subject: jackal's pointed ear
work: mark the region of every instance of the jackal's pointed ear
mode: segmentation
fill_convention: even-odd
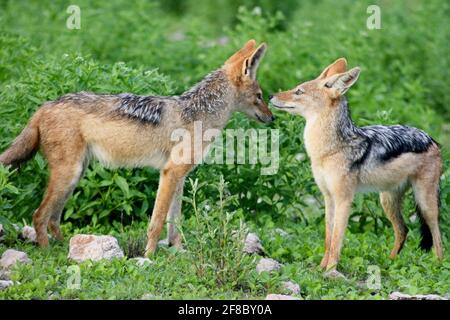
[[[347,68],[347,62],[345,58],[339,58],[334,62],[324,69],[317,79],[320,80],[320,79],[324,79],[339,73],[343,73],[346,72]]]
[[[249,58],[245,59],[242,68],[243,75],[248,77],[253,80],[256,80],[256,73],[259,65],[267,49],[267,47],[266,43],[262,43],[253,53]]]
[[[251,39],[239,50],[235,53],[227,60],[226,60],[225,64],[231,64],[243,59],[249,56],[255,49],[256,45],[256,41],[253,39]]]
[[[324,86],[329,88],[333,88],[337,90],[339,94],[343,95],[357,80],[359,76],[360,72],[360,68],[358,67],[354,67],[356,68],[353,68],[347,72],[342,73],[338,74],[335,75],[330,78],[326,79]]]

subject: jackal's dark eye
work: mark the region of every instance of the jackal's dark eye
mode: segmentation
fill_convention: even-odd
[[[296,95],[300,95],[304,93],[304,90],[300,88],[296,90],[295,93]]]
[[[256,97],[258,98],[256,99],[262,100],[262,94],[261,93],[257,93]]]

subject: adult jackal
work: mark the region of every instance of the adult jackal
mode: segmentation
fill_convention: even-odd
[[[167,215],[169,215],[168,241],[170,245],[181,246],[181,238],[174,223],[178,221],[181,209],[181,198],[185,178],[195,165],[194,159],[188,163],[177,164],[172,158],[176,141],[172,141],[171,135],[174,130],[181,129],[193,131],[195,121],[202,121],[202,130],[215,129],[223,129],[233,112],[238,111],[267,124],[273,120],[272,114],[263,100],[261,89],[256,79],[256,71],[266,49],[265,43],[257,47],[255,40],[249,40],[245,46],[228,59],[222,67],[208,75],[192,88],[179,96],[166,97],[160,96],[137,96],[133,94],[103,95],[83,92],[65,95],[54,101],[45,103],[32,117],[27,126],[11,145],[0,157],[0,163],[7,165],[17,165],[32,157],[39,148],[48,161],[50,172],[47,191],[40,206],[33,215],[33,224],[35,228],[39,245],[43,247],[48,245],[47,228],[58,239],[64,239],[59,227],[61,213],[66,201],[73,191],[88,163],[90,158],[95,158],[107,166],[122,167],[136,167],[149,166],[160,169],[160,183],[148,230],[148,240],[146,248],[146,256],[154,252]]]
[[[276,94],[269,99],[274,106],[290,113],[303,116],[306,120],[304,135],[305,146],[311,161],[314,177],[324,197],[325,203],[326,226],[325,253],[320,266],[329,269],[334,269],[337,265],[354,195],[358,191],[380,191],[381,204],[388,218],[392,222],[395,235],[395,243],[390,257],[395,257],[401,249],[406,238],[407,229],[401,214],[401,205],[404,194],[408,186],[412,186],[419,215],[422,221],[422,239],[421,246],[425,249],[430,249],[433,244],[438,257],[442,259],[442,245],[438,222],[439,200],[439,180],[442,170],[442,162],[438,145],[429,135],[419,129],[400,125],[386,126],[379,125],[358,127],[352,122],[348,105],[344,94],[357,80],[361,70],[357,67],[347,71],[346,59],[341,58],[326,68],[316,79],[302,83],[290,90]]]

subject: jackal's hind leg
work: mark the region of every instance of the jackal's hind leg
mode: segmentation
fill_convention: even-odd
[[[50,232],[57,240],[62,241],[64,240],[64,236],[60,229],[60,225],[61,215],[63,211],[65,204],[67,200],[72,194],[78,183],[88,163],[83,163],[82,166],[81,173],[79,168],[80,168],[78,164],[73,166],[72,170],[73,178],[67,188],[60,201],[62,205],[54,210],[51,216],[48,224],[48,228]]]
[[[441,236],[439,228],[439,189],[438,185],[439,181],[439,174],[426,173],[418,176],[412,183],[415,198],[418,208],[423,220],[424,225],[422,230],[423,234],[421,246],[426,249],[431,248],[431,243],[424,243],[428,242],[426,238],[431,232],[432,243],[436,254],[439,259],[443,259],[443,252]]]
[[[407,233],[407,229],[406,225],[402,216],[402,203],[404,191],[402,189],[397,191],[389,191],[380,193],[380,201],[386,215],[392,224],[394,230],[394,234],[395,238],[394,246],[390,254],[391,259],[395,258],[402,248],[406,239]]]
[[[48,243],[47,226],[56,239],[62,240],[63,236],[59,228],[59,220],[66,201],[73,191],[80,177],[82,165],[81,163],[69,164],[63,163],[59,166],[52,166],[50,169],[50,176],[46,193],[40,206],[33,215],[33,224],[36,231],[38,244],[42,247],[46,247]]]

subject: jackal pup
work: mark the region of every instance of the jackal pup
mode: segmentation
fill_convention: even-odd
[[[146,256],[154,252],[165,221],[168,214],[168,241],[170,245],[181,246],[181,239],[176,224],[180,220],[181,198],[185,178],[195,165],[194,152],[189,163],[173,161],[174,146],[179,142],[170,138],[174,130],[186,130],[193,135],[194,122],[201,121],[203,132],[209,129],[223,129],[234,111],[240,111],[261,122],[268,123],[273,120],[272,114],[263,100],[261,89],[256,79],[256,71],[267,47],[264,43],[257,47],[255,40],[249,40],[245,46],[229,58],[222,67],[208,75],[191,89],[178,96],[167,97],[159,96],[139,96],[127,93],[115,95],[103,95],[83,92],[65,95],[54,101],[46,103],[33,115],[27,126],[6,151],[0,155],[0,163],[6,165],[16,165],[29,159],[40,148],[48,162],[50,173],[47,191],[40,206],[33,215],[33,224],[35,228],[39,245],[44,247],[48,245],[47,228],[58,239],[64,239],[59,227],[61,213],[66,201],[73,191],[88,164],[90,158],[95,158],[107,166],[120,167],[138,167],[149,166],[160,169],[160,181],[156,199],[148,229],[148,240],[146,248]],[[207,146],[208,142],[203,142],[203,149]]]
[[[378,125],[362,127],[357,127],[351,119],[348,105],[344,94],[357,80],[361,70],[357,67],[346,72],[347,61],[342,57],[326,68],[316,79],[303,83],[288,91],[278,93],[270,97],[270,102],[276,107],[293,114],[299,114],[306,119],[304,134],[305,147],[311,161],[314,178],[324,196],[326,222],[325,253],[320,266],[328,270],[335,269],[337,265],[354,195],[358,191],[378,191],[383,209],[393,226],[395,235],[395,245],[390,255],[393,259],[401,249],[406,238],[407,229],[401,213],[402,198],[408,186],[412,186],[422,224],[422,235],[421,248],[430,249],[433,243],[437,257],[442,258],[442,245],[438,222],[439,202],[439,179],[443,168],[438,145],[429,135],[418,129],[401,125],[385,126]]]

